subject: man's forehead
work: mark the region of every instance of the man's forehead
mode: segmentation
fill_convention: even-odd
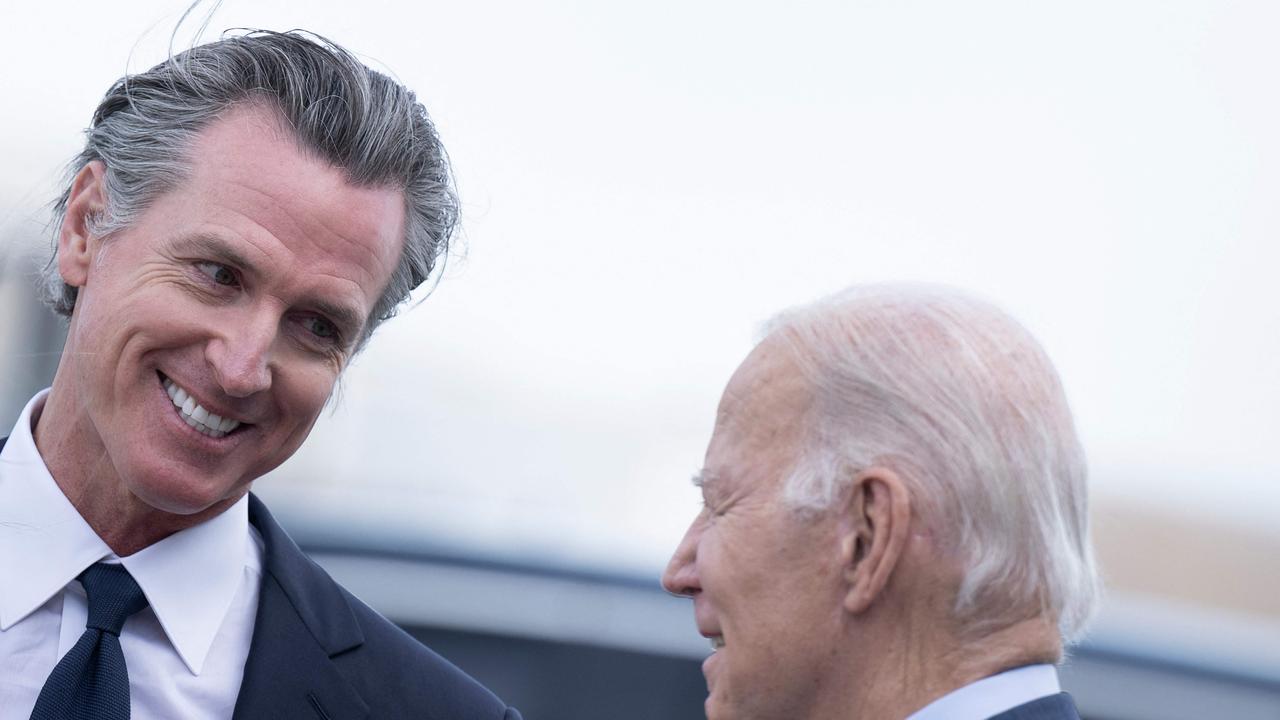
[[[804,419],[812,398],[807,381],[802,377],[788,348],[783,344],[766,340],[747,357],[727,385],[718,410],[716,424],[703,467],[693,480],[707,495],[733,493],[744,487],[755,487],[766,480],[779,478],[790,467],[802,440]]]
[[[236,200],[265,208],[278,208],[285,199],[298,200],[310,212],[302,212],[302,207],[293,207],[290,219],[303,233],[338,232],[351,238],[385,236],[390,254],[398,257],[403,244],[406,213],[403,189],[385,185],[363,185],[354,183],[345,170],[332,164],[302,142],[286,125],[278,111],[263,103],[245,103],[234,107],[203,128],[193,143],[191,151],[191,182],[201,183],[201,192],[234,195]],[[322,201],[336,199],[361,201],[343,208],[341,224],[333,225],[328,206]]]
[[[739,432],[771,421],[786,422],[796,419],[808,405],[811,393],[807,381],[803,378],[789,349],[777,338],[768,338],[757,346],[739,366],[725,388],[717,410],[716,430],[727,429],[733,424]]]

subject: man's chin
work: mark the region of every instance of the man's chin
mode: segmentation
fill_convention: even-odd
[[[157,477],[143,478],[129,483],[129,491],[144,504],[159,511],[173,515],[190,516],[212,511],[219,512],[233,504],[249,490],[251,483],[230,483],[226,481],[219,482],[214,478],[206,478],[202,481],[193,481],[188,478],[177,479],[172,475],[162,475]]]
[[[793,714],[790,708],[778,708],[765,697],[750,695],[729,696],[712,688],[704,702],[704,711],[707,720],[799,720],[801,716]],[[721,686],[721,690],[729,689]]]
[[[711,689],[707,698],[704,702],[704,710],[707,720],[733,720],[734,717],[725,706],[721,698]]]

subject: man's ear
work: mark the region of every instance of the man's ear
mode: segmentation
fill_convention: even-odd
[[[57,244],[58,248],[57,256],[59,272],[64,281],[74,287],[82,287],[87,283],[91,257],[91,229],[93,220],[102,217],[106,207],[105,166],[100,160],[87,163],[76,175],[72,183]]]
[[[906,549],[911,518],[910,495],[904,482],[896,472],[882,467],[873,467],[859,473],[852,482],[849,495],[842,509],[844,516],[840,524],[842,561],[846,586],[844,608],[851,613],[858,614],[866,611],[883,591]]]

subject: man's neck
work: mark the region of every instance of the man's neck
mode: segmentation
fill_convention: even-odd
[[[923,624],[916,628],[900,628],[897,638],[886,637],[878,643],[863,643],[862,648],[893,647],[898,650],[882,653],[869,651],[864,654],[862,666],[850,688],[852,702],[842,709],[820,717],[844,720],[887,720],[904,718],[953,691],[985,678],[1022,666],[1057,662],[1061,654],[1061,644],[1056,625],[1045,619],[1030,619],[995,631],[975,639],[963,639],[942,628],[948,623]]]
[[[113,465],[103,443],[94,430],[84,426],[83,415],[67,404],[75,401],[60,393],[56,381],[43,406],[32,412],[32,431],[37,450],[58,487],[94,531],[117,556],[126,557],[177,532],[204,522],[222,512],[238,500],[239,496],[224,500],[198,513],[183,515],[165,512],[149,505],[132,493]]]

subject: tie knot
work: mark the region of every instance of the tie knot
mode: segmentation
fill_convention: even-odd
[[[88,598],[88,628],[92,628],[118,636],[126,619],[146,607],[148,602],[140,587],[124,567],[120,565],[97,563],[86,569],[79,577]]]

